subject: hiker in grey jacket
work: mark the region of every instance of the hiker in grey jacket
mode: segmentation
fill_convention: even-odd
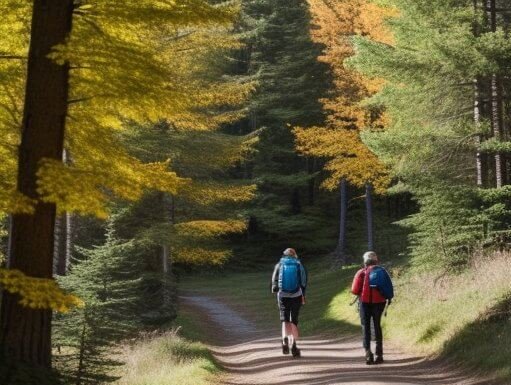
[[[305,269],[299,260],[295,250],[291,248],[287,248],[279,262],[275,266],[272,277],[272,292],[277,294],[277,299],[280,315],[280,320],[282,324],[282,350],[283,354],[289,354],[289,346],[291,346],[291,352],[294,357],[300,357],[300,351],[297,347],[296,343],[299,336],[298,323],[299,312],[302,305],[305,304],[305,294],[307,283],[307,274]]]

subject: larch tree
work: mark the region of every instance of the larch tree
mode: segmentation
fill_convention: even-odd
[[[9,161],[3,164],[8,204],[4,211],[13,212],[9,268],[21,272],[28,278],[51,279],[52,275],[55,218],[57,211],[106,216],[106,206],[111,196],[134,200],[139,198],[147,188],[175,193],[184,182],[169,170],[167,162],[145,164],[130,155],[116,140],[115,129],[121,129],[121,119],[145,120],[169,117],[182,129],[198,126],[198,122],[208,119],[223,120],[221,115],[210,117],[203,113],[206,106],[220,106],[230,100],[238,100],[250,87],[202,77],[195,78],[198,68],[193,63],[192,55],[186,55],[191,45],[206,50],[216,33],[206,33],[207,27],[216,26],[218,32],[232,20],[237,10],[231,6],[213,6],[202,0],[188,0],[177,4],[173,2],[133,1],[120,3],[115,1],[35,1],[31,3],[7,2],[2,10],[10,26],[21,34],[1,42],[0,53],[9,62],[0,66],[2,87],[10,92],[2,93],[1,130],[6,132],[7,143],[2,143],[2,155],[11,158],[19,142],[18,162]],[[33,309],[20,304],[20,295],[7,289],[3,296],[0,329],[1,352],[16,361],[23,361],[36,366],[49,367],[51,356],[51,310],[32,303]],[[73,156],[72,166],[62,163],[63,143]],[[201,49],[197,48],[192,54],[200,55]],[[221,39],[217,39],[215,45],[223,45]]]
[[[367,35],[377,40],[388,44],[392,41],[389,32],[383,25],[383,20],[392,14],[392,10],[382,8],[363,0],[342,1],[332,0],[309,0],[313,19],[312,38],[325,47],[319,59],[329,65],[334,75],[331,88],[331,95],[321,100],[324,110],[328,113],[325,126],[295,128],[296,147],[299,152],[306,155],[328,159],[324,167],[329,173],[329,177],[323,181],[323,187],[329,190],[339,189],[340,201],[340,221],[338,242],[335,253],[341,263],[345,263],[346,244],[347,185],[366,188],[367,202],[368,249],[374,248],[371,197],[372,185],[380,193],[384,191],[388,183],[388,177],[384,166],[372,152],[365,146],[360,137],[360,131],[368,128],[381,129],[383,124],[382,113],[376,108],[369,108],[362,105],[362,101],[373,94],[382,84],[376,79],[365,78],[354,70],[346,67],[344,61],[355,53],[350,38],[357,34]]]

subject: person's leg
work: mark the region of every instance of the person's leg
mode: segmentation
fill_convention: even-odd
[[[363,341],[363,346],[365,350],[366,363],[369,364],[373,362],[373,355],[371,351],[371,304],[364,303],[360,303],[359,306],[361,323],[362,327]]]
[[[294,337],[293,332],[293,324],[290,322],[285,322],[284,324],[286,336],[289,340],[289,343],[292,345]]]
[[[291,312],[289,298],[279,298],[280,319],[282,326],[282,350],[283,354],[289,354],[290,339],[292,339],[291,322],[290,323],[291,317]]]
[[[300,357],[300,351],[297,347],[297,342],[299,335],[298,323],[299,313],[301,306],[302,302],[301,297],[297,297],[292,299],[291,310],[291,326],[292,342],[291,346],[292,346],[291,350],[294,357]]]
[[[290,323],[290,327],[292,336],[295,342],[296,341],[297,341],[299,337],[299,331],[298,326],[293,323]]]
[[[381,320],[385,307],[385,303],[379,303],[373,305],[373,319],[375,331],[376,347],[376,363],[383,363],[383,336],[381,324]]]
[[[281,322],[282,326],[282,338],[283,340],[288,336],[287,323],[288,322],[283,321],[285,322]]]

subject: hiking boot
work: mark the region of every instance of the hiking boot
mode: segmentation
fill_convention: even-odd
[[[286,355],[289,354],[289,344],[288,339],[289,338],[285,337],[282,342],[282,353]]]
[[[374,357],[372,353],[373,352],[367,351],[365,356],[366,362],[367,365],[371,365],[374,364]]]
[[[377,355],[375,360],[374,363],[377,364],[381,364],[385,361],[384,360],[382,355]]]
[[[297,348],[296,344],[293,344],[292,348],[291,349],[292,356],[296,358],[301,356],[301,352],[300,349]]]

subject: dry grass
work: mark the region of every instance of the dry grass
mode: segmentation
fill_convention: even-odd
[[[190,342],[178,336],[176,330],[157,334],[147,334],[129,345],[123,346],[122,360],[127,364],[122,368],[121,378],[117,381],[115,385],[204,385],[211,384],[219,370],[209,350],[202,344],[195,342]]]
[[[431,273],[423,273],[419,275],[406,275],[396,281],[396,299],[390,309],[388,318],[386,322],[389,336],[403,344],[426,353],[434,353],[440,351],[445,343],[456,336],[466,326],[477,319],[489,309],[496,305],[510,291],[509,278],[509,271],[510,255],[501,253],[494,253],[488,256],[478,256],[474,258],[471,268],[458,275],[442,275]]]

